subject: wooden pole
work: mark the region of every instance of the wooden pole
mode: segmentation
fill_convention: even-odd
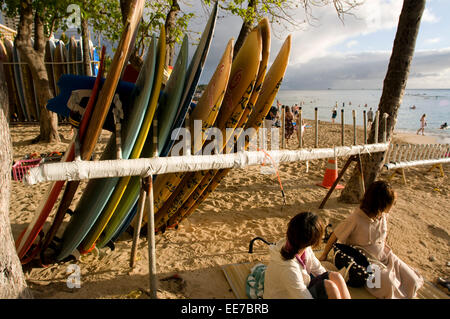
[[[422,156],[423,156],[425,149],[426,144],[425,146],[425,144],[421,144],[419,145],[418,146],[418,150],[416,160],[422,160]]]
[[[411,146],[411,151],[407,160],[410,161],[412,161],[416,151],[416,146],[415,144]]]
[[[154,201],[152,179],[151,174],[149,178],[148,176],[149,184],[147,197],[148,217],[148,221],[147,225],[148,229],[148,237],[149,275],[150,299],[157,299],[157,293],[158,285],[156,275],[156,259],[155,236],[154,208]]]
[[[398,159],[397,161],[399,162],[402,162],[403,157],[404,153],[404,148],[406,147],[402,144],[401,146],[400,144]]]
[[[367,144],[367,119],[366,110],[364,110],[363,113],[363,118],[364,134],[364,144]]]
[[[385,113],[383,115],[384,128],[383,137],[383,142],[386,143],[387,139],[387,120],[389,116],[389,114]]]
[[[342,178],[346,171],[350,165],[355,159],[355,155],[352,155],[347,161],[344,165],[342,169],[339,173],[338,176],[321,203],[319,207],[319,209],[323,209],[327,201],[338,184]]]
[[[139,200],[138,205],[138,214],[137,225],[134,229],[133,239],[130,258],[130,268],[134,268],[137,250],[137,246],[139,241],[139,236],[142,224],[142,220],[144,215],[146,195],[147,195],[146,188],[147,179],[143,178],[141,180],[141,187]]]
[[[356,121],[356,112],[353,108],[352,112],[353,122],[353,145],[357,145],[357,138]]]
[[[429,159],[429,155],[431,150],[431,144],[427,144],[426,151],[425,155],[423,159]]]
[[[319,136],[318,131],[319,133],[319,128],[318,113],[318,109],[319,108],[315,107],[315,148],[318,148],[319,140],[318,142],[319,137],[317,136]]]
[[[378,143],[379,126],[379,110],[376,111],[375,120],[375,130],[374,143]]]
[[[303,148],[303,126],[302,111],[302,107],[299,108],[298,121],[298,128],[299,144],[299,148]]]
[[[345,126],[344,122],[345,124],[344,117],[344,109],[342,109],[341,112],[341,145],[344,146],[345,138],[344,140],[345,135],[344,130],[345,132]]]
[[[267,138],[266,140],[267,135],[267,131],[265,119],[264,121],[263,119],[262,126],[260,134],[260,140],[262,149],[267,150]]]
[[[365,184],[363,170],[361,158],[360,153],[357,158],[356,156],[357,162],[360,178],[360,190],[361,198],[365,193]]]

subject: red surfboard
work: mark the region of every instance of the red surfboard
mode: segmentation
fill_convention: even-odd
[[[56,181],[51,184],[46,196],[47,200],[41,203],[39,209],[40,213],[35,215],[35,217],[26,229],[20,235],[16,242],[16,248],[18,251],[19,260],[24,264],[32,260],[36,253],[32,252],[30,255],[26,256],[25,255],[35,240],[52,209],[66,181]],[[78,137],[81,141],[86,131],[89,122],[99,89],[101,78],[103,71],[103,67],[105,52],[105,48],[103,45],[101,55],[100,68],[90,97],[80,124],[78,132]],[[62,161],[67,162],[73,161],[75,154],[75,142],[76,136],[74,136]],[[24,236],[28,239],[23,240]]]

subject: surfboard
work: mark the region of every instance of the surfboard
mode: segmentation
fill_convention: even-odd
[[[80,39],[81,40],[76,40],[76,62],[77,60],[76,66],[76,70],[78,75],[85,75],[83,69],[83,51],[82,40]]]
[[[69,73],[72,74],[77,74],[77,63],[76,65],[77,57],[77,52],[76,54],[77,48],[76,41],[73,35],[69,40],[69,41],[66,47],[68,54],[68,60],[66,60],[70,63],[68,64],[69,68]]]
[[[96,179],[89,182],[79,202],[71,219],[64,232],[62,243],[61,251],[57,258],[59,260],[63,259],[73,252],[78,246],[92,227],[107,203],[109,198],[114,190],[119,178],[112,179]],[[124,128],[122,131],[122,155],[124,159],[129,158],[134,142],[131,136],[136,136],[140,130],[140,126],[136,125],[135,116],[131,115],[129,119],[125,118]],[[102,156],[102,160],[115,156],[115,138],[113,135]],[[142,122],[143,111],[138,111],[140,107],[136,107],[131,110],[140,115],[140,121]],[[142,107],[146,107],[149,105],[145,103]]]
[[[136,119],[130,119],[128,126],[131,137],[129,142],[126,136],[123,142],[125,148],[129,145],[128,149],[123,149],[123,158],[133,159],[138,158],[141,152],[155,113],[156,105],[152,105],[152,108],[148,109],[150,97],[152,93],[152,89],[155,76],[157,48],[155,36],[153,36],[143,64],[136,82],[137,94],[134,101],[133,110],[136,110],[135,115]],[[92,246],[111,217],[115,210],[127,186],[130,177],[118,178],[109,199],[106,202],[105,206],[98,216],[94,224],[83,240],[79,248],[81,252],[87,250]],[[138,140],[138,136],[142,137]]]
[[[278,54],[268,72],[263,83],[260,94],[255,106],[255,112],[251,113],[249,119],[245,125],[245,128],[253,128],[257,131],[261,126],[271,107],[280,87],[288,64],[291,45],[291,35],[289,35],[284,42]],[[170,221],[169,225],[180,222],[184,219],[190,216],[207,197],[213,192],[220,182],[228,173],[231,169],[223,169],[217,171],[211,182],[201,188],[197,189],[192,198],[189,199],[183,206],[178,213],[178,219]]]
[[[207,55],[214,31],[215,24],[217,16],[217,2],[216,2],[203,32],[202,37],[191,62],[188,71],[189,76],[186,82],[182,100],[182,105],[171,129],[171,132],[182,126],[184,120],[192,100],[193,95],[202,71]],[[156,177],[154,185],[155,202],[158,203],[156,207],[160,207],[159,203],[164,202],[170,194],[169,189],[172,189],[178,185],[184,175],[182,172],[178,174],[166,174]],[[178,134],[176,134],[174,139],[169,139],[162,151],[161,156],[167,156],[178,138]]]
[[[90,39],[89,41],[90,51],[90,56],[92,75],[95,76],[96,76],[98,72],[98,67],[99,67],[97,62],[99,61],[99,56],[97,52],[97,50],[93,45],[92,41]]]
[[[191,127],[194,127],[193,123],[197,120],[202,120],[202,125],[201,132],[204,133],[207,129],[213,125],[217,116],[225,94],[231,69],[233,49],[233,40],[230,40],[220,61],[215,71],[197,104],[191,113],[190,118]],[[135,206],[138,197],[139,189],[138,182],[134,191],[134,201],[128,200],[128,207],[118,210],[119,214],[115,213],[102,234],[98,242],[98,246],[102,247],[108,243],[114,237],[119,236],[128,226],[132,219],[136,209],[130,210],[131,207]],[[196,146],[198,142],[203,145],[205,141],[204,137],[193,135],[191,144]],[[178,179],[177,174],[164,174],[165,179],[160,181],[170,184],[173,179]],[[131,199],[131,196],[127,196],[126,199]],[[197,142],[195,138],[202,139]]]
[[[33,83],[31,72],[29,68],[28,64],[22,61],[20,52],[18,50],[18,60],[21,64],[19,70],[20,76],[22,83],[23,94],[25,105],[31,121],[39,121],[39,115],[36,104],[35,99]]]
[[[64,57],[64,53],[63,49],[65,49],[64,44],[60,39],[56,44],[54,53],[53,58],[53,63],[54,61],[53,68],[53,76],[55,84],[55,95],[59,95],[60,94],[60,90],[57,84],[62,74],[65,74],[66,65],[65,65],[61,63],[65,62]]]
[[[262,43],[261,32],[259,28],[255,28],[247,37],[233,62],[229,81],[226,94],[214,126],[219,129],[224,137],[227,136],[227,129],[235,129],[244,112],[254,87],[257,75],[261,57]],[[166,223],[190,195],[203,179],[205,171],[187,173],[177,188],[165,203],[155,214],[155,226],[157,229],[165,225]],[[220,153],[226,146],[228,141],[225,137],[217,146]]]
[[[166,47],[166,41],[165,28],[161,28],[158,43],[156,61],[156,72],[148,109],[159,107],[158,102],[160,96],[163,78],[164,70]],[[104,232],[109,233],[111,228],[115,226],[122,217],[127,214],[134,204],[134,200],[137,196],[136,192],[139,193],[140,177],[133,176],[129,181],[124,193],[111,219],[106,226]],[[143,157],[147,158],[153,156],[153,148],[150,141],[153,137],[150,131],[145,138],[141,133],[136,143],[138,145],[143,143],[143,148],[139,157]],[[145,141],[141,141],[143,137]]]
[[[59,79],[58,84],[58,88],[60,92],[57,96],[49,100],[46,106],[47,109],[59,115],[64,118],[70,118],[70,110],[67,104],[71,96],[73,91],[80,90],[89,90],[93,88],[96,78],[82,75],[63,74]],[[130,114],[132,106],[130,100],[133,91],[136,86],[132,83],[123,81],[119,81],[116,90],[116,92],[119,96],[122,103],[122,107],[124,114]],[[102,128],[111,132],[115,131],[115,127],[113,109],[110,108]],[[103,77],[100,81],[100,87],[102,87],[105,80]],[[84,108],[83,103],[79,107]]]
[[[90,158],[102,129],[103,124],[114,96],[115,91],[122,71],[126,62],[125,58],[130,48],[134,44],[131,40],[134,36],[141,18],[144,4],[144,0],[137,0],[132,8],[130,8],[130,14],[125,25],[118,47],[114,55],[109,72],[96,103],[82,142],[80,153],[82,159],[85,160]],[[62,187],[59,190],[56,195],[52,191],[54,183],[52,183],[46,200],[42,201],[41,205],[30,224],[25,230],[22,236],[16,241],[16,246],[20,260],[23,257],[33,243],[40,231],[57,198]],[[42,206],[52,206],[42,214]]]
[[[260,30],[262,38],[262,51],[261,58],[255,85],[248,102],[245,110],[236,128],[244,128],[245,124],[249,118],[254,109],[258,111],[255,107],[255,104],[259,96],[262,84],[265,78],[270,52],[270,26],[267,18],[263,18],[255,28]],[[190,196],[186,202],[194,201],[194,197],[196,197],[196,193],[205,188],[214,177],[216,171],[210,170],[203,178],[203,179]],[[176,212],[167,223],[167,225],[175,225],[181,212]],[[236,134],[238,139],[240,134]]]
[[[5,78],[7,83],[9,99],[12,110],[16,115],[19,121],[24,121],[24,115],[21,107],[14,77],[14,68],[12,64],[4,64],[3,67],[5,74]],[[5,56],[5,62],[9,63],[13,62],[13,43],[9,40],[5,38],[5,42],[1,41],[3,48]]]
[[[20,64],[18,51],[16,47],[14,45],[13,47],[13,58],[14,66],[14,78],[16,85],[17,90],[20,104],[22,110],[26,121],[31,121],[31,117],[29,113],[28,114],[28,109],[26,105],[26,102],[23,91],[22,76]],[[11,40],[6,40],[9,41]]]
[[[163,99],[161,105],[158,106],[159,110],[172,110],[172,112],[160,112],[161,117],[157,120],[163,122],[170,121],[179,106],[182,91],[186,76],[186,69],[188,54],[188,38],[185,37],[176,62],[173,72],[164,89],[162,95]],[[88,237],[80,246],[81,250],[86,250],[91,246],[98,237],[116,208],[130,179],[126,177],[121,179],[121,183],[118,185],[117,190],[103,214],[103,218],[101,218]],[[142,142],[134,154],[134,158],[138,158],[142,150],[144,139],[142,139]],[[165,135],[158,136],[162,143],[169,137]],[[148,125],[146,132],[151,128]],[[143,137],[148,135],[143,133]],[[150,126],[151,121],[147,122]]]
[[[206,60],[211,42],[214,32],[217,16],[218,2],[215,2],[214,6],[207,23],[205,27],[198,45],[190,64],[188,68],[186,81],[184,87],[184,91],[181,100],[181,105],[175,117],[175,120],[171,126],[170,131],[171,132],[182,126],[186,116],[203,69],[204,64]],[[159,156],[167,156],[178,137],[177,133],[175,139],[171,138],[167,140]]]
[[[54,80],[54,76],[53,65],[51,64],[53,61],[53,56],[55,48],[56,47],[53,40],[49,39],[46,43],[45,49],[44,60],[47,71],[47,72],[50,88],[54,97],[56,94],[56,88],[55,86],[56,84]]]
[[[161,99],[167,100],[166,105],[171,107],[165,107],[159,108],[157,116],[158,120],[158,137],[162,142],[158,144],[158,154],[161,154],[164,146],[171,133],[170,129],[180,106],[180,100],[182,96],[187,70],[186,71],[187,66],[188,46],[189,42],[187,34],[185,35],[183,41],[177,60],[170,77],[166,84],[166,86],[162,93]],[[175,94],[171,95],[167,94],[167,91],[174,91],[174,86],[177,85],[178,90],[175,90]],[[183,70],[176,73],[174,71],[178,65],[178,69],[183,68]],[[178,84],[179,77],[183,77],[182,84]],[[187,59],[183,59],[185,55]],[[173,103],[176,99],[177,103]]]
[[[59,181],[52,183],[47,192],[46,197],[46,201],[41,203],[36,214],[32,222],[22,233],[16,242],[16,247],[18,250],[18,254],[22,263],[26,263],[32,260],[37,254],[42,247],[38,244],[30,253],[29,251],[35,239],[33,237],[36,232],[40,231],[39,227],[42,228],[43,224],[50,213],[57,198],[64,185],[64,181]],[[80,139],[84,136],[94,104],[97,92],[100,88],[100,82],[101,76],[99,76],[94,86],[90,100],[86,109],[85,115],[81,121],[78,133],[78,138]],[[74,136],[62,160],[63,161],[73,161],[75,154],[75,136]]]
[[[41,262],[45,264],[49,261],[45,253],[46,249],[50,246],[55,236],[63,221],[66,212],[69,206],[64,205],[70,205],[70,201],[67,199],[74,195],[77,187],[73,187],[72,183],[79,184],[78,180],[77,182],[69,182],[66,186],[64,192],[52,223],[43,240],[31,254],[28,254],[30,260],[40,253]],[[98,93],[101,87],[101,83],[104,67],[104,54],[106,49],[103,45],[102,50],[102,58],[100,62],[99,71],[97,75],[96,80],[92,89],[92,92],[88,102],[77,132],[79,139],[82,139],[86,130]]]

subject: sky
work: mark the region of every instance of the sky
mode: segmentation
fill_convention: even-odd
[[[270,63],[273,61],[287,35],[292,33],[292,45],[289,63],[281,89],[301,90],[322,89],[381,89],[387,69],[403,1],[399,0],[366,0],[362,5],[352,10],[352,15],[346,15],[343,22],[338,17],[333,6],[314,7],[312,13],[316,19],[313,25],[304,25],[298,30],[283,30],[279,27],[272,26]],[[407,89],[450,88],[450,0],[427,0],[425,11],[422,18],[413,59],[407,84]],[[216,24],[214,36],[200,83],[206,83],[213,73],[229,39],[237,38],[242,22],[240,18],[227,15],[219,9],[219,17]],[[198,12],[197,18],[191,21],[190,30],[202,30],[208,16],[199,4],[190,6],[185,4],[184,10]],[[303,8],[293,13],[298,19],[304,20]],[[191,4],[200,2],[192,0]]]

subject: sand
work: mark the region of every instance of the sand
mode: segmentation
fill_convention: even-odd
[[[298,212],[310,210],[317,213],[328,223],[336,225],[353,211],[355,205],[343,204],[337,201],[340,191],[335,191],[323,210],[317,209],[328,190],[315,185],[323,180],[326,160],[309,161],[308,171],[305,163],[280,164],[279,170],[286,197],[284,206],[276,175],[261,174],[261,167],[234,170],[225,178],[217,189],[199,208],[195,213],[182,223],[177,230],[170,230],[156,237],[156,245],[158,281],[158,298],[235,298],[221,270],[222,265],[252,261],[267,261],[267,246],[257,241],[253,255],[248,253],[249,241],[257,235],[273,242],[284,237],[287,221]],[[400,177],[395,177],[392,182],[399,196],[389,220],[388,242],[398,256],[417,270],[429,281],[434,281],[437,276],[448,277],[449,269],[450,220],[448,214],[450,188],[449,184],[450,166],[444,165],[445,177],[440,177],[438,170],[428,173],[428,167],[407,168],[406,175],[408,184],[404,185]],[[137,264],[132,271],[128,266],[132,240],[130,234],[124,234],[112,252],[110,248],[95,250],[76,261],[54,264],[45,268],[34,265],[24,266],[27,282],[36,298],[149,298],[147,293],[149,285],[147,239],[143,238],[139,244]],[[10,213],[13,235],[16,239],[31,219],[44,195],[49,183],[27,186],[13,180]],[[30,141],[37,135],[39,130],[37,126],[16,125],[11,127],[15,161],[26,154],[36,152],[65,151],[70,138],[70,127],[63,126],[59,129],[63,137],[62,143],[55,145],[42,144],[30,145]],[[340,144],[340,125],[321,122],[319,133],[319,147],[330,147]],[[433,143],[428,136],[396,134],[393,142]],[[81,272],[79,288],[68,288],[67,283],[71,263],[78,265]],[[311,147],[314,143],[314,127],[306,128],[305,147]],[[104,131],[94,154],[97,159],[110,134]],[[353,128],[346,127],[346,146],[353,141]],[[298,148],[297,140],[293,138],[288,141],[288,149]],[[86,182],[83,182],[72,205],[73,209]],[[378,178],[387,179],[390,174],[384,170]],[[362,131],[358,129],[358,143],[362,142]],[[46,224],[44,230],[48,228],[52,219],[52,214]],[[339,167],[343,166],[345,159],[338,160]],[[350,177],[346,174],[344,182]]]

